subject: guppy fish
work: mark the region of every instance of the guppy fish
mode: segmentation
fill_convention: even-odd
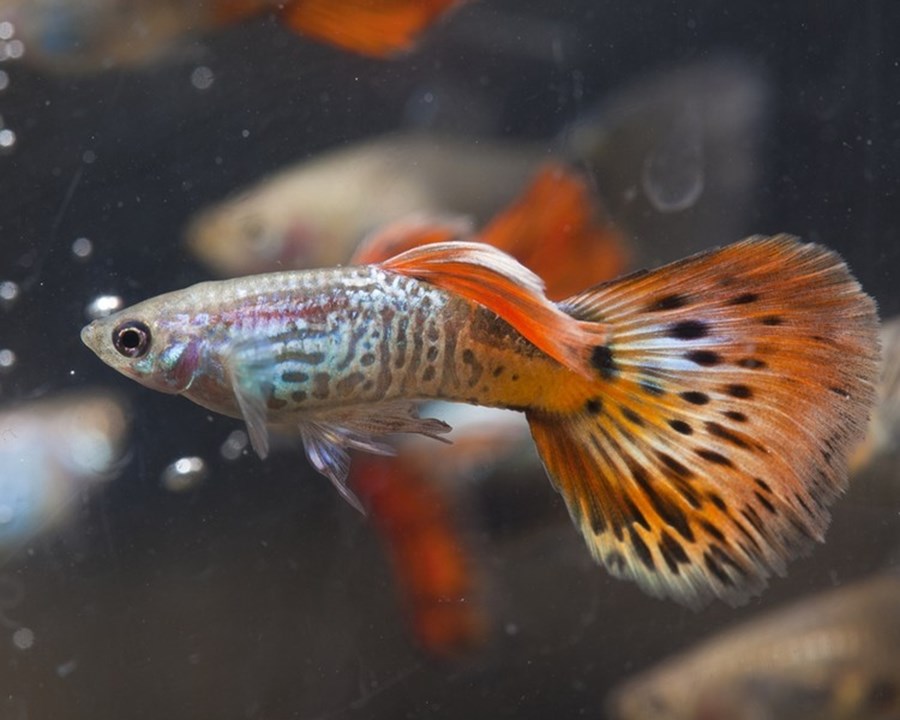
[[[390,452],[380,437],[403,431],[438,437],[451,428],[438,420],[418,417],[413,400],[440,399],[523,410],[544,464],[595,558],[616,576],[634,580],[646,591],[697,606],[714,595],[734,604],[761,590],[771,573],[783,573],[788,559],[824,536],[829,505],[846,485],[846,453],[864,430],[878,372],[877,313],[838,255],[820,246],[778,236],[752,239],[588,289],[556,304],[544,297],[541,279],[501,251],[475,242],[441,242],[418,247],[375,265],[272,274],[205,283],[151,299],[86,326],[81,338],[103,361],[149,388],[184,396],[213,411],[245,419],[255,452],[266,457],[269,425],[298,427],[311,463],[353,501],[346,484],[350,449]]]
[[[721,634],[631,680],[613,693],[609,708],[616,720],[898,720],[900,714],[900,577],[895,571],[802,601],[790,607],[770,613]]]

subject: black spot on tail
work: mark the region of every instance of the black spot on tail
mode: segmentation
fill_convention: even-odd
[[[692,428],[687,422],[680,420],[669,420],[668,423],[672,429],[679,433],[683,435],[690,435],[694,432]]]
[[[709,552],[704,552],[704,562],[710,573],[724,585],[729,587],[734,585],[734,583],[730,576],[729,576],[716,558]]]
[[[754,293],[745,293],[735,298],[729,302],[729,305],[740,305],[753,303],[759,299],[758,294]]]
[[[724,412],[724,415],[733,421],[742,423],[747,421],[747,417],[745,414],[738,411],[729,410]]]
[[[602,411],[603,405],[601,398],[591,398],[585,402],[585,409],[589,414],[593,415],[597,415]]]
[[[744,449],[749,449],[750,447],[748,443],[718,423],[712,422],[707,422],[705,426],[708,432],[714,436],[722,439],[737,447]]]
[[[680,394],[681,398],[690,403],[696,405],[706,405],[709,401],[709,396],[704,393],[696,391],[687,391]]]
[[[660,298],[654,302],[647,306],[647,310],[651,312],[663,311],[677,309],[681,308],[689,304],[689,297],[679,294],[672,294]]]
[[[733,397],[741,399],[748,399],[753,397],[753,392],[749,386],[741,384],[731,384],[725,387],[727,394]]]
[[[748,358],[739,359],[736,364],[740,367],[747,369],[763,369],[767,367],[767,365],[764,361],[754,358]]]
[[[651,552],[646,544],[633,527],[629,529],[629,536],[631,544],[642,563],[650,570],[655,570],[655,564]]]
[[[721,356],[715,352],[707,350],[697,350],[686,353],[685,358],[701,366],[710,367],[716,365],[721,362]]]
[[[603,379],[610,380],[616,375],[617,370],[611,349],[605,345],[596,345],[593,349],[591,356],[591,362],[593,366],[600,374]]]
[[[668,336],[680,340],[690,340],[699,339],[707,336],[708,332],[708,327],[706,323],[695,320],[687,320],[676,323],[669,327],[668,332]]]
[[[768,326],[778,326],[783,324],[783,319],[779,316],[767,316],[762,319],[762,324]]]
[[[664,529],[660,535],[659,549],[671,572],[675,573],[679,573],[679,564],[686,564],[690,562],[689,558],[684,550],[683,546],[676,540],[671,537]]]
[[[731,460],[725,456],[712,450],[706,449],[695,450],[697,455],[711,463],[724,466],[733,467],[733,464]]]

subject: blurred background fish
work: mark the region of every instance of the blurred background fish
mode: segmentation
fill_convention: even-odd
[[[465,214],[481,225],[513,197],[544,156],[538,148],[513,143],[429,134],[409,133],[384,136],[323,153],[280,172],[225,201],[200,212],[185,231],[189,249],[218,276],[229,277],[281,269],[325,267],[346,263],[362,239],[375,229],[410,214]]]
[[[729,630],[632,679],[615,692],[609,706],[614,719],[628,720],[896,720],[900,715],[900,577],[893,571],[841,589],[817,595]]]
[[[93,391],[51,397],[3,409],[0,413],[0,552],[13,552],[23,543],[42,533],[73,521],[86,494],[99,485],[115,478],[123,464],[123,454],[130,423],[127,408],[118,397],[107,392]]]
[[[870,422],[868,433],[851,458],[851,469],[855,472],[860,472],[877,462],[896,453],[900,439],[900,317],[895,317],[882,323],[880,335],[882,354],[882,375],[879,387],[877,405]]]
[[[273,13],[288,27],[308,37],[366,56],[384,57],[410,49],[421,33],[442,15],[463,0],[292,0],[286,3],[270,0],[93,0],[3,0],[0,4],[0,19],[11,22],[27,49],[27,58],[38,64],[57,72],[89,72],[113,67],[141,65],[164,56],[189,36],[267,13]]]
[[[767,124],[768,88],[760,69],[730,58],[719,58],[656,73],[638,83],[611,90],[607,98],[548,142],[513,142],[491,137],[472,137],[418,130],[381,136],[327,151],[279,171],[197,214],[185,230],[189,250],[216,275],[227,277],[284,269],[324,267],[346,262],[362,239],[379,226],[413,213],[469,216],[479,226],[506,205],[531,178],[540,193],[536,176],[542,163],[554,159],[563,165],[581,167],[590,179],[593,194],[607,207],[611,222],[646,259],[656,263],[674,259],[682,249],[699,250],[713,238],[728,239],[746,235],[759,172],[758,146]],[[532,269],[545,276],[552,262]],[[554,254],[552,241],[544,245]]]

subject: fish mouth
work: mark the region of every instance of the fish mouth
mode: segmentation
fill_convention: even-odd
[[[96,352],[96,341],[98,329],[96,320],[82,328],[80,335],[81,340],[87,347]]]

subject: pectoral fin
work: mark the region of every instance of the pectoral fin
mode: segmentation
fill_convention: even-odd
[[[274,358],[267,344],[249,343],[235,346],[229,354],[226,363],[226,374],[242,416],[246,423],[252,447],[261,459],[266,459],[270,445],[267,424],[267,409],[263,381],[265,368],[274,367]]]

